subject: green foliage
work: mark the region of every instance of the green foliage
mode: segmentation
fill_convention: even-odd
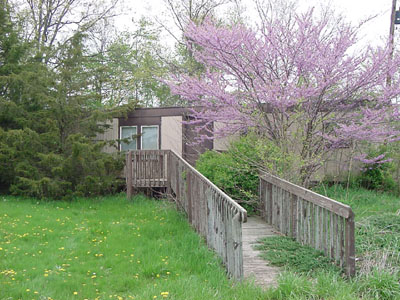
[[[399,276],[383,271],[374,270],[374,271],[362,278],[359,282],[358,290],[362,297],[373,299],[381,299],[392,300],[400,298],[400,291]]]
[[[261,244],[257,246],[257,249],[263,251],[262,257],[269,261],[273,265],[281,267],[284,266],[297,273],[310,273],[322,270],[327,270],[327,271],[340,273],[339,268],[331,262],[331,260],[325,257],[323,253],[308,246],[303,246],[289,237],[278,236],[280,237],[270,237],[263,239]]]
[[[314,273],[313,280],[311,280],[307,275],[301,274],[296,274],[292,272],[283,272],[278,280],[278,287],[269,291],[267,299],[282,300],[290,299],[294,300],[319,299],[352,300],[361,299],[357,293],[357,286],[351,281],[347,281],[336,273],[322,272]]]
[[[46,145],[38,134],[29,129],[21,130],[10,130],[6,132],[0,129],[0,181],[3,186],[9,186],[9,190],[14,194],[44,198],[59,199],[74,196],[91,196],[115,192],[121,183],[118,179],[123,167],[123,158],[117,154],[114,156],[101,152],[104,143],[95,143],[90,139],[79,134],[71,135],[67,138],[65,151],[61,153],[43,151]]]
[[[97,143],[92,139],[103,130],[102,124],[116,111],[93,105],[95,96],[88,83],[91,75],[83,66],[86,59],[83,42],[84,36],[80,34],[74,35],[68,42],[59,48],[57,69],[51,68],[41,61],[29,56],[29,52],[23,51],[28,45],[20,39],[15,25],[9,17],[9,12],[3,2],[0,2],[0,17],[8,22],[0,24],[0,30],[7,33],[0,38],[1,51],[0,56],[0,189],[13,194],[57,199],[83,195],[96,195],[115,192],[118,187],[118,181],[123,165],[120,157],[102,153],[103,143]]]
[[[259,173],[265,171],[280,176],[294,178],[290,176],[290,171],[294,161],[292,155],[286,155],[279,150],[279,148],[270,141],[254,133],[249,133],[230,144],[228,151],[220,153],[213,151],[208,151],[201,155],[196,163],[197,169],[225,192],[242,205],[251,213],[258,210],[258,195]]]
[[[226,152],[220,153],[212,151],[208,151],[201,155],[195,165],[199,171],[230,196],[246,208],[250,213],[257,210],[258,206],[258,168],[250,162],[257,160],[256,152],[255,148],[251,145],[246,137],[242,137],[239,141],[233,143],[230,149]],[[248,160],[238,159],[237,154],[245,155]]]
[[[396,185],[395,181],[393,177],[394,165],[391,160],[389,162],[370,164],[365,164],[361,169],[361,173],[354,179],[353,183],[367,189],[371,190],[396,191]],[[391,150],[389,147],[384,145],[377,148],[370,148],[368,153],[367,158],[373,158],[385,154],[385,159],[389,159],[392,160]],[[389,146],[391,148],[394,146]]]

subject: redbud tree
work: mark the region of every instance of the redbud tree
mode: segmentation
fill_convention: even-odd
[[[359,28],[338,19],[333,23],[326,13],[319,18],[312,9],[305,13],[292,12],[288,18],[269,18],[262,14],[260,24],[256,30],[241,24],[224,26],[209,20],[200,25],[192,23],[186,29],[185,36],[192,48],[194,56],[206,69],[201,76],[174,75],[168,83],[173,93],[182,97],[198,108],[192,111],[193,124],[198,124],[198,132],[208,131],[213,122],[223,123],[213,133],[212,138],[227,136],[251,130],[275,144],[283,154],[296,154],[301,162],[299,177],[302,184],[306,183],[333,151],[359,144],[360,142],[389,143],[399,140],[400,132],[394,127],[400,116],[396,100],[400,93],[398,72],[400,64],[399,55],[393,55],[390,46],[357,48]],[[199,135],[199,139],[207,139],[209,135]]]

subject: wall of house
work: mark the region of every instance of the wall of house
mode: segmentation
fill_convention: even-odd
[[[182,129],[182,116],[165,116],[161,118],[161,149],[168,150],[173,150],[182,157],[183,143],[182,145],[183,140]]]
[[[213,149],[217,151],[226,151],[231,143],[239,138],[239,135],[235,135],[233,136],[220,138],[216,138],[213,140],[214,146],[213,144]],[[224,127],[225,125],[224,123],[220,122],[214,122],[214,130],[218,130]]]
[[[113,118],[113,119],[106,122],[106,124],[111,126],[103,133],[98,133],[96,136],[96,140],[103,141],[108,141],[115,140],[119,138],[119,122],[118,118]],[[103,149],[104,152],[109,153],[113,153],[118,151],[117,147],[106,145]]]

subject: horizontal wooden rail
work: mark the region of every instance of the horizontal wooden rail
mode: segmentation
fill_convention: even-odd
[[[345,269],[347,275],[352,276],[355,274],[355,246],[354,215],[350,207],[341,203],[269,174],[263,174],[260,178],[260,197],[262,208],[263,216],[267,222],[272,225],[280,232],[295,239],[300,243],[309,245],[323,252],[327,256],[336,261],[336,263]]]

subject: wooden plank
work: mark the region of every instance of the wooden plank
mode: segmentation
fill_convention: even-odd
[[[298,228],[297,237],[297,241],[302,244],[303,224],[303,216],[302,212],[303,210],[302,206],[303,202],[301,198],[299,196],[298,199]]]
[[[266,186],[265,188],[266,182],[263,180],[259,180],[259,203],[260,207],[259,207],[261,214],[261,218],[267,221],[267,217],[266,202]]]
[[[281,220],[282,228],[282,233],[285,235],[287,235],[288,225],[290,225],[290,222],[288,216],[288,209],[290,206],[288,205],[287,198],[287,191],[283,190],[282,191],[282,199],[281,203],[282,217],[282,222]]]
[[[305,242],[308,245],[312,244],[311,243],[310,239],[311,228],[311,224],[310,219],[311,221],[310,214],[310,209],[311,203],[309,201],[305,201],[306,209],[306,219]]]
[[[329,252],[328,257],[333,258],[334,256],[334,221],[334,215],[331,211],[330,214],[330,221],[329,225],[330,231],[329,248]]]
[[[127,192],[127,196],[128,200],[130,200],[132,196],[132,153],[133,152],[129,151],[128,152],[126,155],[126,172]]]
[[[262,179],[267,181],[278,187],[297,195],[302,198],[317,205],[325,208],[343,217],[348,218],[352,211],[350,207],[337,201],[321,195],[309,190],[279,178],[270,174],[263,174],[261,177]]]
[[[300,242],[300,238],[301,224],[301,216],[300,212],[301,208],[301,202],[300,204],[301,199],[296,195],[292,194],[294,198],[295,196],[297,200],[296,203],[297,203],[296,212],[296,218],[297,222],[296,227],[296,233],[295,237],[296,241]]]
[[[355,240],[354,225],[355,227],[354,220],[354,216],[352,213],[346,221],[346,249],[345,253],[346,259],[346,274],[349,276],[354,276],[355,274]]]
[[[340,217],[341,222],[340,223],[340,266],[343,268],[345,265],[344,252],[345,254],[345,221],[343,217]]]
[[[310,244],[314,249],[315,247],[315,208],[317,206],[312,203],[310,203]]]
[[[325,246],[324,251],[325,255],[329,257],[329,240],[330,232],[329,228],[330,216],[330,211],[326,209],[324,209],[325,217],[324,229],[325,231]]]
[[[227,205],[226,206],[226,242],[227,244],[226,248],[227,252],[227,261],[226,261],[228,273],[232,276],[234,273],[234,241],[232,229],[233,225],[232,222],[233,212],[233,208],[231,208],[229,204]]]
[[[293,194],[291,194],[292,201],[291,202],[291,219],[292,217],[291,224],[291,236],[292,238],[296,238],[297,234],[297,227],[298,223],[297,216],[298,218],[297,209],[297,204],[298,202],[297,197],[298,199],[297,195]]]
[[[340,264],[340,217],[336,215],[335,216],[335,260],[337,264]]]
[[[238,279],[238,280],[243,278],[243,260],[242,239],[242,225],[240,212],[237,212],[233,218],[232,230],[234,242],[234,278]]]
[[[267,208],[268,210],[268,223],[272,225],[273,223],[273,186],[271,183],[267,183],[268,191],[267,190],[268,198]]]
[[[188,205],[188,218],[190,223],[193,224],[193,216],[192,201],[190,193],[191,189],[191,172],[188,170],[186,170],[186,191],[186,197]]]

